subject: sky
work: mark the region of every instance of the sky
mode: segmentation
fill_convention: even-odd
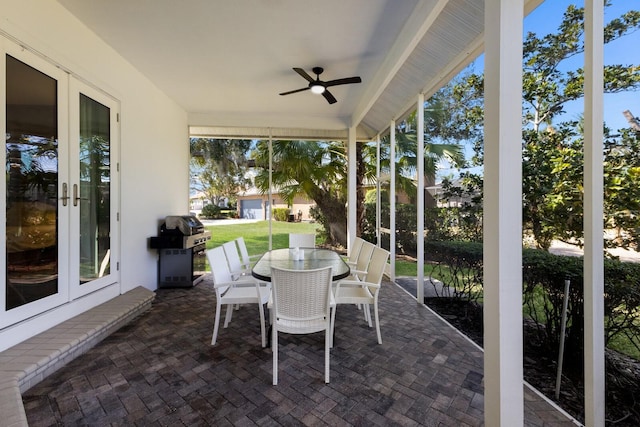
[[[575,0],[546,0],[526,17],[524,21],[524,32],[534,32],[539,37],[556,32],[565,11],[571,3],[581,7],[584,5],[583,1]],[[627,121],[622,112],[629,109],[635,117],[640,117],[640,91],[604,95],[604,119],[607,126],[614,131],[629,126]],[[604,50],[604,64],[640,64],[640,30],[605,45]],[[617,17],[630,10],[640,10],[640,0],[611,0],[611,6],[605,8],[605,23]],[[578,119],[584,111],[583,99],[565,104],[566,115],[562,117],[567,120]],[[575,69],[583,66],[583,56],[579,55],[566,62],[568,69]],[[457,175],[457,170],[442,165],[437,174],[439,179],[445,176]],[[483,58],[479,57],[473,67],[473,71],[480,74],[483,70]],[[464,147],[467,157],[473,156],[472,147]],[[472,168],[471,172],[480,173],[482,168]]]

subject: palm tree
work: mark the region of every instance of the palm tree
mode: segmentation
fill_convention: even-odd
[[[314,201],[324,217],[324,226],[329,242],[346,245],[346,178],[347,168],[345,143],[337,141],[297,141],[277,140],[272,142],[273,152],[273,164],[272,181],[273,185],[287,202],[291,203],[296,195],[303,195]],[[267,141],[259,141],[256,146],[254,156],[258,170],[255,180],[255,186],[265,193],[269,190],[269,176],[268,172],[269,154]]]

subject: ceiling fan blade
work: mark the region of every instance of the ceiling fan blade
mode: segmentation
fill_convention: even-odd
[[[309,87],[305,87],[305,88],[298,89],[286,92],[281,93],[278,95],[287,95],[299,92],[305,91],[310,89]]]
[[[308,81],[311,82],[315,81],[315,79],[308,75],[305,70],[304,70],[300,68],[295,68],[294,66],[293,70],[297,72],[297,73]]]
[[[336,98],[327,90],[325,90],[322,94],[329,104],[332,104],[337,102]]]
[[[351,77],[349,78],[345,78],[332,80],[325,82],[324,83],[325,87],[329,87],[334,86],[346,84],[361,83],[361,80],[362,81],[360,77]]]

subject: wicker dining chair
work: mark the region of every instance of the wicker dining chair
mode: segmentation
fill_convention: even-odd
[[[332,267],[327,267],[310,270],[290,270],[271,267],[272,293],[271,310],[272,342],[273,366],[273,386],[278,384],[278,333],[301,334],[309,334],[325,330],[325,383],[329,383],[330,355],[331,338],[330,334],[331,322],[331,309],[334,305],[331,289],[332,277]]]
[[[335,316],[338,304],[351,304],[362,305],[365,310],[365,316],[371,328],[371,318],[368,306],[373,305],[378,343],[382,344],[378,310],[378,298],[385,269],[390,253],[384,249],[376,247],[373,252],[367,272],[365,281],[345,279],[337,282],[334,292],[334,297],[336,306],[333,311],[331,325],[332,330],[331,333],[332,337],[335,329]]]
[[[266,334],[264,310],[264,305],[268,303],[271,291],[270,285],[259,281],[250,276],[244,276],[238,280],[233,280],[232,276],[225,259],[224,249],[220,246],[207,251],[206,254],[211,270],[216,296],[216,309],[213,334],[212,335],[211,346],[216,344],[219,327],[221,310],[223,305],[227,306],[225,317],[224,328],[226,328],[231,320],[233,312],[233,306],[239,304],[258,304],[261,328],[262,347],[266,347]]]
[[[358,255],[355,265],[350,265],[351,269],[350,275],[349,279],[358,280],[366,280],[366,278],[373,253],[376,246],[374,244],[367,241],[363,240]]]
[[[362,247],[365,240],[359,237],[355,237],[352,245],[349,249],[349,254],[348,258],[345,262],[352,268],[356,267],[357,260]]]

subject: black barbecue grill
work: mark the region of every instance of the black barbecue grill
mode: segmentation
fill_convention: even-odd
[[[191,287],[196,285],[203,277],[206,268],[206,242],[211,239],[211,234],[197,218],[193,216],[183,215],[185,216],[167,216],[164,222],[160,227],[158,235],[150,238],[149,243],[150,248],[157,249],[159,253],[158,270],[158,288],[181,287]]]

